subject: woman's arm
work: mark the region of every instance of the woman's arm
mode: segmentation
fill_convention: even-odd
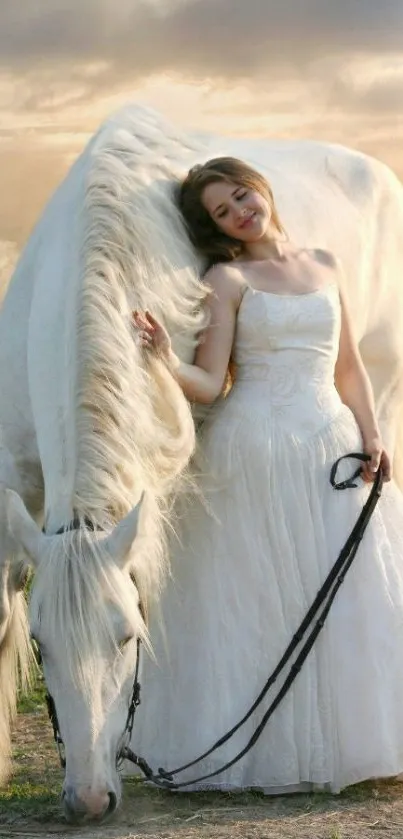
[[[369,378],[363,364],[356,339],[355,339],[350,315],[344,293],[340,290],[341,309],[342,315],[339,351],[335,371],[335,384],[342,400],[351,410],[354,415],[361,432],[363,443],[363,450],[372,457],[367,467],[363,467],[363,475],[367,480],[371,480],[381,463],[385,480],[389,480],[391,472],[389,458],[383,448],[380,432],[376,417],[373,393]]]
[[[233,343],[236,324],[236,317],[240,299],[240,284],[233,278],[231,269],[227,266],[218,266],[208,275],[208,281],[213,286],[207,302],[210,313],[210,321],[197,350],[193,365],[181,362],[172,350],[169,337],[161,325],[148,313],[145,321],[144,316],[134,313],[135,325],[139,328],[143,344],[157,350],[165,359],[181,387],[186,397],[191,401],[207,404],[214,402],[223,390]]]

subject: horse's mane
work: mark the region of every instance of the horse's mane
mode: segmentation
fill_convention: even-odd
[[[147,490],[148,514],[147,518],[148,564],[144,563],[145,580],[140,573],[139,583],[143,599],[158,589],[163,562],[162,514],[166,516],[166,502],[175,480],[186,466],[194,446],[194,425],[188,405],[179,387],[159,359],[145,359],[135,344],[130,312],[135,308],[149,309],[166,323],[182,356],[190,357],[205,317],[202,304],[206,291],[199,277],[199,267],[174,200],[176,185],[195,149],[151,113],[126,110],[103,127],[86,152],[92,156],[87,177],[85,202],[81,216],[82,237],[80,245],[82,280],[78,303],[78,340],[76,390],[76,418],[77,440],[74,507],[78,514],[90,516],[105,526],[115,523],[134,505],[143,489]]]

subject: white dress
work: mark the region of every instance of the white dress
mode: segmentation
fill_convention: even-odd
[[[234,352],[238,378],[229,396],[215,404],[200,434],[199,483],[202,497],[192,496],[178,521],[178,539],[172,542],[172,576],[162,598],[162,624],[155,620],[150,630],[157,661],[143,663],[142,704],[136,716],[132,747],[154,767],[172,769],[200,755],[244,715],[282,655],[335,560],[370,492],[359,478],[358,488],[336,491],[329,482],[331,466],[342,454],[363,449],[353,413],[342,404],[333,382],[340,332],[340,305],[337,283],[322,289],[302,295],[280,295],[246,289],[239,311]],[[335,791],[366,778],[397,775],[403,771],[403,496],[392,482],[386,485],[354,562],[332,606],[327,622],[294,684],[252,750],[231,769],[200,785],[204,788],[261,788],[271,793],[322,786]],[[282,680],[255,714],[227,745],[177,780],[188,781],[217,769],[245,746]],[[345,461],[338,478],[351,474],[357,463]]]

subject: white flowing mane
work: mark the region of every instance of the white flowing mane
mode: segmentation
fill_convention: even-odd
[[[206,290],[200,279],[197,261],[173,198],[178,179],[187,167],[179,171],[178,158],[187,158],[196,151],[176,133],[172,136],[153,115],[126,109],[116,121],[107,122],[84,153],[90,156],[84,207],[81,214],[82,236],[80,251],[81,288],[78,299],[77,325],[76,422],[77,433],[74,508],[79,515],[86,515],[104,526],[113,524],[124,516],[137,500],[142,490],[146,488],[148,514],[146,518],[148,554],[138,578],[142,599],[157,591],[163,569],[163,542],[161,526],[167,498],[173,483],[187,463],[194,446],[194,426],[188,406],[179,388],[159,360],[145,361],[134,341],[130,315],[134,308],[149,309],[166,323],[182,355],[189,356],[204,321],[202,302]]]

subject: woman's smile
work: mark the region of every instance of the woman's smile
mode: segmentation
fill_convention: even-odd
[[[256,213],[252,212],[250,215],[243,219],[239,225],[239,228],[243,229],[251,225],[254,221],[256,217]]]

